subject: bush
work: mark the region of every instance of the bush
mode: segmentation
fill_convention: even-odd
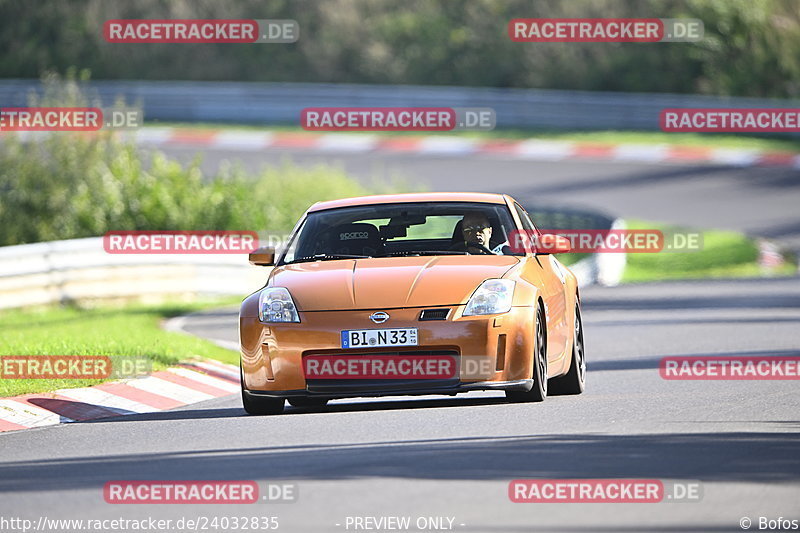
[[[214,177],[203,176],[198,161],[186,166],[168,159],[162,152],[148,152],[145,159],[134,144],[103,131],[93,136],[53,133],[39,140],[24,142],[17,137],[6,135],[0,143],[0,246],[42,241],[97,236],[113,230],[191,230],[288,231],[303,211],[315,201],[366,194],[370,191],[338,169],[322,166],[310,169],[299,168],[288,163],[251,175],[236,167],[227,168]],[[45,82],[45,97],[36,105],[86,105],[88,98],[79,92],[74,77],[64,83],[50,76]]]

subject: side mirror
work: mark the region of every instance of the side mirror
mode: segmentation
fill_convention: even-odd
[[[550,254],[567,253],[571,251],[571,245],[570,240],[562,236],[555,234],[542,234],[539,240],[539,244],[537,247],[536,252],[540,254]]]
[[[249,253],[249,264],[256,266],[271,266],[275,264],[275,249],[262,247],[255,250]]]

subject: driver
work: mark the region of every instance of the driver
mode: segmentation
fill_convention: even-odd
[[[466,214],[462,219],[462,234],[464,241],[463,243],[458,243],[454,246],[461,250],[479,249],[484,248],[495,254],[501,255],[505,253],[505,249],[508,245],[507,241],[489,249],[492,232],[492,226],[485,214],[477,212]]]

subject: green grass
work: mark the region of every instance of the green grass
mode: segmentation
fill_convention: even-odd
[[[402,135],[408,136],[449,135],[480,139],[507,139],[511,140],[532,139],[571,141],[604,144],[660,144],[682,146],[789,152],[800,152],[800,140],[781,136],[759,136],[743,134],[670,133],[655,131],[549,131],[510,129],[496,129],[488,132],[467,131],[445,132],[362,132],[373,134],[392,136]],[[255,131],[270,131],[304,133],[309,133],[298,126],[284,125],[259,126],[230,124],[151,122],[147,126],[202,130],[235,129]]]
[[[113,356],[142,356],[152,361],[152,370],[160,370],[180,361],[195,358],[209,358],[232,364],[238,364],[238,353],[221,348],[207,341],[188,335],[164,331],[160,326],[164,319],[207,308],[233,303],[232,298],[199,303],[154,305],[133,305],[88,309],[66,308],[45,308],[34,310],[16,310],[0,312],[0,355],[94,355]],[[95,385],[104,380],[0,379],[0,397]]]
[[[668,242],[668,234],[675,232],[688,232],[699,231],[703,236],[701,250],[683,252],[635,253],[627,255],[627,263],[622,279],[622,283],[683,279],[737,278],[793,275],[797,269],[796,258],[787,257],[784,265],[774,269],[766,270],[758,264],[758,250],[756,242],[747,236],[736,232],[716,230],[700,230],[637,220],[626,220],[628,229],[658,229],[665,233],[665,242]]]

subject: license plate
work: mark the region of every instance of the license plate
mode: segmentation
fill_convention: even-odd
[[[353,348],[389,347],[396,346],[414,346],[418,345],[417,336],[417,328],[388,328],[386,329],[356,330],[345,330],[341,332],[341,343],[343,349]]]

